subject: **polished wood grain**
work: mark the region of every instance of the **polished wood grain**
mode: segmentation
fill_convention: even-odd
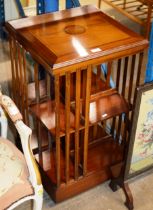
[[[59,73],[59,69],[67,69],[73,66],[74,68],[80,64],[80,66],[91,63],[91,59],[96,59],[102,56],[105,60],[110,54],[112,58],[116,56],[122,56],[124,51],[139,48],[147,45],[147,41],[146,41],[135,33],[129,30],[97,9],[91,6],[83,6],[85,7],[73,9],[73,15],[71,10],[66,11],[66,17],[64,12],[62,11],[58,13],[47,15],[42,15],[40,18],[39,16],[34,18],[33,17],[18,21],[14,21],[10,22],[6,25],[7,29],[13,33],[12,27],[16,30],[14,35],[20,42],[31,54],[35,59],[39,60],[39,62],[47,68],[52,67],[52,73],[55,74]],[[80,34],[74,36],[65,32],[65,27],[70,25],[78,25],[82,26],[86,29],[84,33]],[[31,25],[27,23],[27,27],[24,26],[26,22],[30,22],[31,20]],[[61,14],[61,19],[55,16]],[[18,22],[20,26],[16,26]],[[94,51],[94,50],[98,48],[98,51]],[[42,16],[44,19],[42,23]],[[111,36],[112,33],[115,36]],[[35,53],[41,51],[41,53]]]
[[[90,123],[93,123],[110,118],[114,116],[119,115],[122,113],[127,113],[129,109],[127,104],[123,97],[118,94],[114,94],[104,97],[102,97],[99,99],[95,101],[90,103],[90,107],[89,118]]]

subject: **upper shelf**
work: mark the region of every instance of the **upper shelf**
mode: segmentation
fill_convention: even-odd
[[[143,49],[148,46],[148,42],[142,37],[123,26],[115,20],[111,18],[98,9],[91,5],[71,9],[48,14],[11,21],[6,24],[7,29],[32,55],[39,63],[53,68],[53,74],[59,73],[60,69],[68,68],[69,67],[74,68],[76,64],[78,67],[83,65],[93,64],[93,59],[97,59],[100,63],[102,61],[104,62],[108,59],[113,59],[131,54]]]

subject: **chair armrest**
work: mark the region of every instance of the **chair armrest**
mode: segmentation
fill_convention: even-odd
[[[13,122],[20,136],[22,147],[27,164],[29,170],[30,176],[30,178],[29,176],[31,182],[36,185],[41,185],[41,179],[39,171],[34,157],[30,147],[30,143],[32,132],[32,131],[29,127],[24,124],[22,120],[22,116],[20,112],[11,98],[5,95],[2,95],[1,90],[0,93],[0,104],[4,109],[9,116]]]
[[[2,95],[1,91],[0,93],[0,103],[1,105],[7,113],[11,119],[14,123],[18,120],[22,120],[22,116],[20,112],[13,101],[12,100],[11,98],[5,95]]]
[[[20,136],[23,150],[28,167],[30,174],[30,181],[35,184],[37,185],[41,185],[41,179],[37,164],[34,157],[30,147],[30,143],[31,139],[32,131],[29,127],[24,124],[23,121],[20,120],[15,123],[16,128]]]

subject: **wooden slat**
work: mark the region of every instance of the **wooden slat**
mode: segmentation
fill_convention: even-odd
[[[65,117],[66,121],[65,128],[66,132],[65,137],[65,150],[66,158],[65,157],[66,164],[65,162],[66,166],[65,168],[66,184],[69,180],[69,176],[70,176],[69,172],[70,162],[70,87],[71,89],[70,84],[70,73],[68,73],[70,72],[66,73],[66,86],[65,91],[66,89],[65,102]]]
[[[85,105],[85,124],[84,139],[84,147],[83,162],[83,175],[86,175],[87,173],[87,166],[88,150],[88,143],[89,127],[89,112],[90,102],[90,98],[91,82],[91,74],[92,68],[91,70],[91,66],[92,65],[88,66],[87,71],[86,89]]]
[[[116,84],[116,90],[119,91],[120,76],[121,72],[121,60],[120,58],[117,62],[117,69]],[[115,132],[116,118],[117,117],[113,117],[113,120],[111,130],[112,135],[116,134],[113,132]]]
[[[136,100],[136,96],[137,90],[136,89],[140,84],[140,79],[142,67],[143,57],[144,56],[144,52],[141,52],[139,56],[139,60],[138,69],[136,81],[136,86],[134,95],[134,99],[133,103],[134,105]]]
[[[51,96],[51,75],[50,75],[47,73],[46,72],[47,76],[47,96],[50,100]]]
[[[16,99],[16,94],[15,91],[16,93],[15,86],[15,68],[14,64],[15,66],[14,59],[14,55],[13,57],[14,51],[14,45],[13,44],[14,42],[12,38],[9,38],[10,53],[11,61],[12,76],[12,87],[13,99],[16,101],[15,97]]]
[[[124,0],[123,3],[123,8],[126,8],[126,0]]]
[[[99,82],[101,78],[101,65],[98,65],[97,68],[96,82],[96,90],[99,91]]]
[[[82,72],[82,85],[81,89],[82,87],[81,94],[83,100],[82,107],[82,115],[85,115],[85,104],[86,92],[86,88],[87,74],[86,76],[87,72],[88,71],[84,70]]]
[[[18,93],[20,88],[19,85],[19,77],[18,70],[19,72],[18,67],[18,56],[17,52],[18,54],[17,48],[17,44],[15,40],[14,41],[14,53],[13,51],[14,54],[15,68],[16,79],[15,84],[16,93],[15,93],[17,97],[16,98],[16,103],[19,108],[20,98]]]
[[[122,91],[121,91],[123,96],[125,96],[126,80],[127,78],[127,74],[128,70],[127,72],[128,68],[128,63],[129,57],[125,57],[124,68],[123,76],[122,87]]]
[[[39,84],[39,77],[38,73],[39,73],[38,67],[38,63],[35,62],[34,67],[34,75],[35,89],[36,103],[39,103],[40,99],[40,92],[39,89],[40,91]]]
[[[76,181],[78,179],[78,175],[80,174],[78,174],[79,162],[79,135],[80,119],[80,98],[81,82],[81,72],[79,68],[76,72],[76,96],[75,100],[76,104],[75,109],[75,177]]]
[[[132,58],[131,69],[129,83],[128,98],[129,105],[131,103],[132,103],[131,99],[133,86],[134,72],[136,57],[136,55],[133,55]]]
[[[17,83],[16,69],[15,60],[15,56],[13,55],[17,54],[15,52],[15,40],[12,39],[12,52],[14,67],[14,92],[15,98],[15,102],[17,102],[17,97],[18,97],[16,93],[17,91],[16,83]]]
[[[95,91],[96,93],[100,91],[101,90],[100,87],[99,82],[100,84],[101,76],[101,65],[98,65],[97,68],[97,74],[92,73],[92,79],[92,81],[94,77],[93,76],[94,75],[96,75],[95,78],[96,76],[95,81],[95,85],[94,83],[95,87]],[[93,127],[93,140],[96,138],[98,130],[98,126],[96,123]],[[93,97],[92,88],[93,84],[92,83],[91,90],[92,95]],[[95,92],[94,95],[95,97]]]
[[[36,127],[38,142],[38,146],[39,160],[42,165],[42,145],[41,132],[41,124],[39,120],[37,120],[36,126],[38,127]]]
[[[117,132],[118,142],[120,139],[121,132],[122,120],[122,115],[120,115],[118,121],[118,125]]]
[[[127,140],[129,140],[128,135],[128,124],[129,120],[128,119],[128,115],[125,114],[124,119],[123,126],[124,126],[123,130],[122,139],[122,144],[124,145],[125,151],[127,150],[126,146],[127,144]]]
[[[57,182],[57,186],[59,186],[61,181],[60,166],[60,118],[59,111],[60,95],[59,79],[59,75],[56,75],[55,78],[55,117],[56,133],[56,174]]]
[[[24,112],[23,99],[24,101],[23,97],[24,99],[23,91],[24,87],[23,89],[23,82],[24,84],[23,77],[23,72],[22,59],[21,50],[23,50],[21,46],[18,44],[18,50],[17,48],[18,52],[18,56],[19,70],[19,79],[18,84],[19,82],[19,88],[20,102],[20,109],[23,116],[24,114]]]
[[[116,85],[116,89],[119,90],[120,77],[121,71],[121,59],[119,59],[117,65],[117,72]]]
[[[23,53],[23,47],[21,52],[20,50],[21,55],[21,59],[22,57],[21,62],[22,66],[21,71],[21,88],[22,92],[21,101],[22,106],[21,104],[23,110],[22,115],[23,113],[23,117],[24,123],[26,121],[25,116],[25,107],[26,109],[25,104],[25,81],[26,83],[24,72],[24,60],[23,62],[24,59],[22,51]]]
[[[24,85],[24,96],[25,96],[24,100],[25,114],[25,122],[28,126],[29,125],[29,121],[28,108],[29,104],[28,103],[28,91],[27,76],[27,67],[26,56],[26,52],[23,48],[22,54],[23,58],[23,73],[24,77],[23,75]]]
[[[112,62],[108,62],[107,69],[106,83],[106,89],[110,87],[110,82],[111,72],[112,66]]]
[[[50,168],[54,167],[52,163],[53,161],[52,162],[53,154],[53,142],[51,134],[48,130],[47,132],[48,140],[48,150],[50,153]]]
[[[111,133],[114,137],[115,131],[115,127],[116,121],[116,117],[113,117],[112,122],[111,131]]]

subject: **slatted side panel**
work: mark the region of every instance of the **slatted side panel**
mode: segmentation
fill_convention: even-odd
[[[117,90],[126,100],[128,102],[130,110],[133,110],[133,106],[135,99],[135,91],[137,86],[141,84],[141,81],[144,81],[143,77],[145,76],[144,72],[144,62],[143,58],[144,56],[143,52],[138,54],[123,58],[113,62],[114,63],[112,71],[113,73],[112,77]],[[121,139],[121,135],[123,137],[125,133],[125,125],[124,121],[125,117],[124,115],[121,116],[113,118],[111,126],[111,131],[112,135],[117,137],[118,141],[122,140]],[[131,119],[131,112],[128,117]]]
[[[56,120],[56,150],[57,184],[58,186],[64,181],[67,185],[72,178],[76,180],[82,175],[86,176],[87,172],[88,152],[89,128],[89,109],[90,103],[91,83],[92,67],[88,65],[87,69],[82,70],[78,68],[74,74],[69,72],[65,74],[65,97],[64,101],[65,105],[65,130],[64,143],[65,141],[64,150],[65,157],[64,160],[64,166],[61,162],[60,151],[62,150],[61,145],[63,140],[60,137],[60,129],[59,122],[60,124],[59,113],[59,102],[62,101],[62,97],[59,92],[60,88],[59,85],[59,81],[61,81],[57,75],[55,78],[55,88]],[[75,118],[73,125],[71,124],[72,112]],[[63,165],[65,174],[64,179],[62,174],[63,168],[60,166]],[[71,90],[73,90],[75,97],[71,97]],[[80,164],[83,166],[80,168]],[[73,170],[72,167],[72,162],[73,164]],[[81,120],[82,117],[82,122]]]
[[[11,57],[12,73],[12,82],[13,96],[15,101],[23,116],[24,122],[28,125],[30,124],[29,119],[29,107],[30,105],[35,103],[39,104],[41,99],[44,97],[46,92],[48,93],[48,98],[50,98],[50,91],[51,87],[50,82],[50,76],[48,73],[47,85],[45,85],[45,82],[38,77],[40,77],[39,72],[39,64],[35,62],[34,61],[26,50],[16,41],[11,38],[10,39],[10,53]],[[39,163],[43,164],[42,163],[42,145],[44,145],[42,138],[42,125],[38,119],[39,118],[35,117],[33,123],[34,121],[34,127],[36,130],[37,142],[32,143],[32,148],[35,148],[34,152],[39,154]],[[47,91],[43,89],[45,89],[46,87]]]
[[[145,80],[143,79],[145,75],[143,71],[144,71],[144,66],[145,60],[144,62],[143,57],[144,57],[143,52],[138,54],[127,57],[121,58],[115,61],[113,61],[109,63],[107,63],[107,67],[108,75],[107,73],[106,83],[108,87],[109,85],[109,81],[112,79],[117,91],[125,98],[129,105],[130,110],[132,110],[135,99],[135,92],[136,86],[140,85]],[[121,115],[105,121],[103,124],[108,133],[112,134],[117,141],[121,142],[121,141],[125,135],[126,126],[125,119],[125,115]],[[130,119],[131,119],[131,111],[130,114],[126,116]]]
[[[22,47],[22,46],[18,44],[15,40],[11,39],[10,40],[10,52],[11,58],[12,76],[12,82],[13,96],[15,101],[23,116],[24,121],[28,124],[29,123],[29,119],[27,111],[28,107],[27,86],[27,72],[25,51]]]

